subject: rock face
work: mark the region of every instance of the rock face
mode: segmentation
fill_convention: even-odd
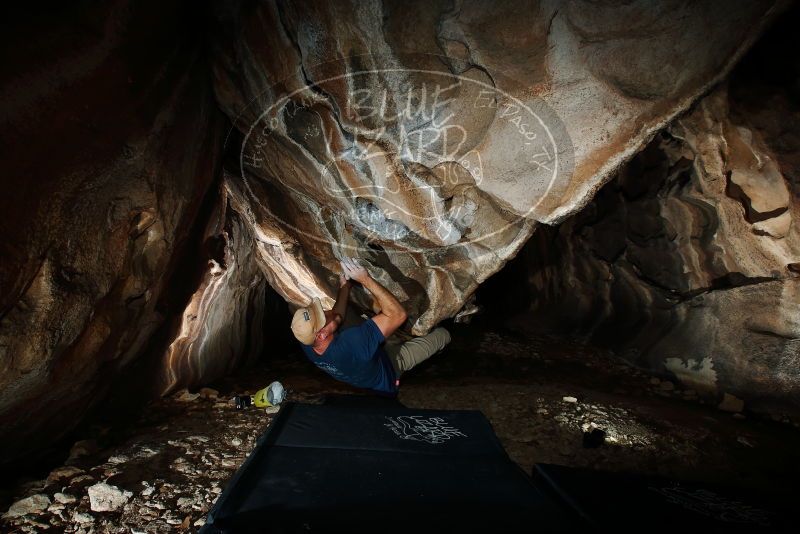
[[[181,387],[193,385],[225,375],[241,365],[259,359],[263,348],[264,308],[268,286],[256,257],[254,237],[250,226],[233,207],[237,201],[223,184],[217,206],[209,221],[204,240],[209,258],[201,283],[183,313],[178,332],[166,352],[162,367],[164,373],[159,390],[166,393]]]
[[[3,185],[0,213],[0,425],[3,462],[35,448],[32,444],[50,445],[79,422],[91,404],[102,399],[119,371],[143,354],[167,316],[173,313],[166,301],[192,275],[183,271],[177,279],[172,278],[216,172],[226,122],[215,106],[195,22],[179,1],[130,7],[127,2],[112,2],[87,10],[65,6],[42,14],[15,7],[14,28],[3,32],[4,70],[0,85]]]
[[[244,214],[260,233],[281,237],[261,240],[259,253],[268,266],[273,287],[294,304],[304,304],[312,297],[331,298],[338,256],[358,256],[373,265],[372,273],[406,304],[413,333],[424,333],[441,319],[454,315],[477,286],[516,253],[540,222],[555,223],[580,209],[626,160],[713,83],[719,81],[782,5],[766,2],[640,2],[621,5],[576,1],[561,5],[532,2],[523,7],[517,2],[417,2],[411,7],[378,2],[241,4],[216,14],[221,26],[215,51],[215,87],[218,100],[243,135],[240,184]]]
[[[410,318],[407,329],[418,335],[457,313],[485,279],[497,271],[535,234],[527,264],[538,307],[571,326],[604,335],[620,327],[639,364],[746,400],[796,395],[798,346],[798,176],[800,149],[795,75],[774,85],[755,75],[718,87],[744,52],[785,7],[784,1],[723,2],[495,2],[217,2],[210,21],[189,2],[133,3],[119,0],[83,11],[67,6],[42,14],[14,8],[15,27],[1,34],[4,70],[0,85],[3,186],[0,216],[0,438],[0,458],[11,461],[42,435],[50,445],[76,425],[134,362],[159,362],[154,390],[162,393],[213,379],[262,352],[269,285],[295,306],[319,296],[330,307],[341,256],[357,256],[405,304]],[[232,157],[239,155],[238,175],[220,171],[224,140]],[[356,291],[361,306],[371,307],[370,295]],[[566,222],[556,232],[543,225]]]
[[[770,58],[786,45],[780,33],[793,35],[794,26],[784,23],[772,29],[776,36],[759,45],[732,77],[730,84],[717,89],[675,122],[604,187],[586,209],[554,231],[535,237],[526,253],[536,313],[564,327],[593,333],[594,339],[630,350],[629,357],[642,367],[674,377],[693,388],[743,398],[748,406],[765,409],[788,400],[800,409],[800,228],[800,128],[798,94],[790,82],[800,77],[800,61],[770,65]]]

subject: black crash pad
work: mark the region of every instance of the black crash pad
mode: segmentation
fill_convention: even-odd
[[[533,485],[531,479],[509,459],[486,418],[478,411],[446,411],[409,409],[394,401],[354,397],[318,405],[287,403],[217,501],[202,532],[455,532],[554,532],[571,530],[564,510]]]
[[[586,523],[586,532],[691,532],[714,533],[765,532],[797,532],[798,527],[789,520],[791,502],[788,496],[690,481],[681,481],[653,476],[612,473],[553,465],[537,464],[533,472],[534,483]]]

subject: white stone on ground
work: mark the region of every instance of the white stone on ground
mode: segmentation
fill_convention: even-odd
[[[3,516],[5,518],[11,518],[20,517],[27,514],[43,511],[51,504],[50,498],[46,495],[42,494],[36,494],[20,500],[12,504]]]
[[[67,504],[72,503],[76,501],[76,497],[72,495],[64,493],[58,492],[54,494],[55,501],[62,504]]]
[[[187,389],[183,389],[174,397],[176,401],[185,402],[190,402],[195,400],[201,396],[197,393],[190,393]]]
[[[72,516],[73,521],[77,523],[90,523],[94,522],[94,517],[87,513],[76,512]]]
[[[132,495],[132,492],[120,490],[118,487],[103,483],[98,483],[88,488],[88,492],[91,510],[96,512],[115,511],[124,505]]]

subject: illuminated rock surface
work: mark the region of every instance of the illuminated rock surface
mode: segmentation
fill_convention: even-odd
[[[790,88],[770,86],[770,80],[788,73],[753,69],[775,50],[760,46],[730,84],[718,89],[698,103],[690,113],[676,121],[628,165],[613,182],[604,188],[585,210],[554,231],[535,237],[525,251],[535,303],[536,314],[552,323],[590,333],[597,341],[628,349],[628,357],[642,367],[674,376],[689,387],[718,394],[729,393],[748,399],[748,408],[769,409],[788,401],[800,403],[800,380],[797,371],[800,360],[800,210],[798,177],[800,173],[800,124]],[[788,74],[800,72],[796,65]]]
[[[786,90],[728,80],[729,71],[784,6],[783,2],[631,2],[622,5],[575,1],[558,5],[510,2],[422,3],[409,7],[394,3],[220,3],[208,18],[180,1],[133,8],[121,0],[78,14],[68,6],[44,15],[12,17],[16,25],[2,36],[5,68],[0,87],[4,179],[0,213],[0,452],[7,461],[55,442],[104,400],[128,395],[116,386],[157,393],[208,382],[263,354],[272,341],[262,324],[288,325],[286,318],[267,314],[271,287],[295,306],[317,295],[331,305],[341,255],[357,256],[409,309],[407,329],[417,334],[456,314],[484,281],[518,253],[532,235],[527,278],[504,293],[535,289],[537,309],[571,326],[620,339],[640,366],[741,398],[797,399],[798,146],[796,78],[781,81]],[[356,298],[366,310],[372,305],[369,296],[357,290]],[[222,172],[223,149],[232,162]]]
[[[241,183],[246,209],[261,227],[280,227],[286,239],[279,244],[303,267],[296,279],[283,277],[275,289],[296,305],[332,291],[338,256],[357,255],[374,267],[371,272],[406,304],[413,333],[424,333],[440,320],[454,315],[483,280],[503,266],[532,234],[537,222],[557,223],[581,208],[627,159],[714,82],[720,80],[775,12],[772,2],[730,3],[638,2],[605,6],[578,0],[559,8],[533,2],[522,9],[518,2],[421,3],[413,10],[375,2],[242,5],[218,16],[226,30],[215,51],[215,87],[220,104],[244,136],[241,153],[244,172]],[[310,288],[310,275],[320,281]]]
[[[160,390],[164,392],[223,376],[243,364],[256,362],[262,351],[265,294],[267,283],[255,258],[256,250],[250,225],[231,209],[235,202],[223,187],[216,209],[212,214],[204,236],[210,256],[200,284],[183,312],[178,330],[164,357],[162,367],[163,373]]]

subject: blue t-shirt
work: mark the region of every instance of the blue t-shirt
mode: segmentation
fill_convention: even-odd
[[[310,361],[334,378],[358,387],[386,393],[393,393],[397,392],[395,372],[382,345],[385,339],[377,324],[370,319],[358,326],[346,328],[336,333],[333,340],[322,355],[315,354],[311,345],[302,345],[303,350]]]

